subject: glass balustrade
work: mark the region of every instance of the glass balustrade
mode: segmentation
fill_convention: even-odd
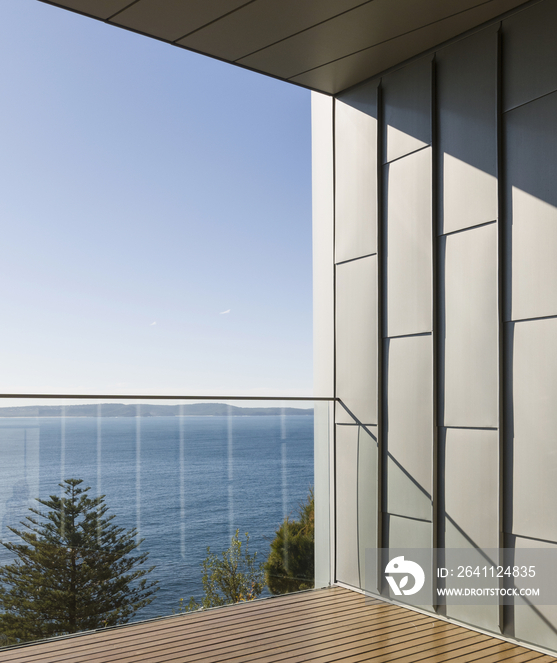
[[[328,541],[328,504],[314,504],[314,465],[319,468],[318,494],[326,494],[329,479],[328,458],[329,402],[286,400],[158,400],[110,401],[90,399],[86,402],[19,399],[0,409],[0,447],[1,467],[0,498],[0,582],[3,589],[2,645],[162,616],[314,587],[315,512],[322,530],[316,539]]]

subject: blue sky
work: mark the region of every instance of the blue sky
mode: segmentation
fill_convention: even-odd
[[[308,395],[312,393],[310,92],[31,0],[2,0],[0,7],[1,102],[0,107],[0,213],[2,232],[0,247],[0,391],[36,393],[239,394]]]

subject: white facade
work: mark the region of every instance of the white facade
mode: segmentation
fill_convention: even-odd
[[[557,377],[557,1],[545,0],[523,7],[331,98],[313,93],[314,143],[328,148],[314,148],[314,185],[316,241],[316,395],[327,392],[333,360],[336,409],[334,459],[335,494],[333,582],[389,595],[384,586],[363,581],[364,547],[512,548],[557,546]],[[440,607],[439,614],[506,637],[557,651],[557,606],[500,607]],[[320,283],[330,283],[334,255],[334,303]]]

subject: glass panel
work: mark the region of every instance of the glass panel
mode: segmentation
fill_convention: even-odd
[[[2,474],[0,485],[0,517],[1,521],[0,580],[3,584],[5,615],[1,618],[3,645],[125,622],[162,616],[191,609],[313,587],[314,402],[231,401],[224,402],[168,401],[77,404],[69,400],[54,406],[47,399],[28,406],[23,400],[10,407],[0,407],[0,447]],[[40,619],[37,627],[23,613],[22,600],[12,593],[17,589],[32,600],[35,612],[46,608],[51,620]],[[247,564],[247,580],[224,592],[217,579],[232,580],[231,564]],[[117,589],[118,570],[127,563],[129,575],[142,570],[146,573]],[[327,403],[318,409],[326,424],[319,427],[321,446],[328,416]],[[25,563],[27,567],[15,579],[13,566]],[[32,528],[38,539],[28,539]]]

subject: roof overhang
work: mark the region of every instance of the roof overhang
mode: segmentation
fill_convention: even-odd
[[[339,92],[476,27],[522,4],[524,0],[218,0],[40,0],[45,2],[209,56],[318,91],[331,94]]]

